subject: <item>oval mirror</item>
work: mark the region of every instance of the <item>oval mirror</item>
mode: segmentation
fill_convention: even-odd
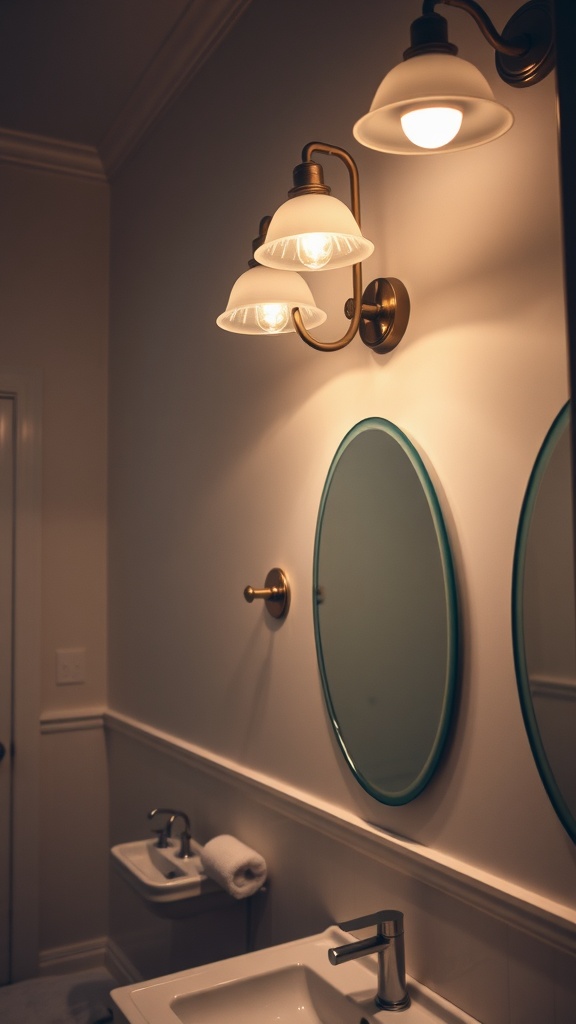
[[[423,462],[408,438],[389,421],[372,417],[357,424],[344,438],[332,462],[321,498],[314,550],[314,620],[317,652],[323,687],[334,730],[347,762],[361,785],[375,798],[387,804],[403,804],[414,798],[430,780],[445,744],[454,703],[457,673],[458,623],[455,579],[447,534],[436,494]]]
[[[576,773],[574,769],[574,751],[576,747],[576,622],[575,614],[570,433],[570,409],[568,403],[558,415],[542,445],[529,481],[521,512],[514,562],[513,591],[513,633],[516,670],[523,715],[531,746],[542,780],[554,807],[571,838],[576,841]]]

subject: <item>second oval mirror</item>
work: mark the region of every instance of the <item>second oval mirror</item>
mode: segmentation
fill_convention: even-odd
[[[514,566],[513,595],[513,623],[514,653],[522,711],[532,750],[543,782],[557,814],[572,839],[576,842],[576,779],[574,769],[574,755],[576,736],[576,653],[572,500],[572,473],[570,431],[570,407],[568,403],[557,416],[540,449],[526,491],[519,524]]]
[[[344,438],[333,460],[322,495],[315,540],[314,565],[314,615],[317,652],[326,701],[339,744],[358,781],[375,798],[388,804],[403,804],[414,798],[430,780],[446,742],[454,703],[458,664],[458,621],[455,579],[447,534],[438,499],[423,462],[408,438],[389,421],[372,417],[357,424]]]

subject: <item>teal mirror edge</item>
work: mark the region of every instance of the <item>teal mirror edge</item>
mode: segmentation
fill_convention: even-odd
[[[379,417],[371,417],[358,422],[343,438],[331,463],[321,497],[315,535],[313,571],[313,607],[316,650],[324,695],[334,733],[348,766],[360,785],[377,801],[390,805],[403,805],[417,797],[431,780],[446,746],[455,711],[460,664],[460,617],[455,572],[448,534],[441,508],[434,486],[421,457],[409,438],[394,423]],[[426,761],[411,785],[398,792],[389,792],[372,784],[359,769],[345,742],[331,696],[322,647],[317,597],[319,582],[319,556],[323,518],[333,479],[342,455],[353,440],[361,433],[371,429],[381,430],[396,440],[410,461],[421,484],[427,500],[438,543],[444,581],[447,629],[446,646],[447,652],[443,707],[435,738]]]
[[[521,510],[514,557],[512,595],[512,626],[514,658],[522,715],[536,765],[549,798],[559,818],[572,840],[576,843],[576,821],[558,786],[542,741],[531,694],[524,633],[524,594],[526,555],[532,515],[549,459],[563,431],[570,428],[570,401],[560,411],[549,430],[538,453],[527,487]]]

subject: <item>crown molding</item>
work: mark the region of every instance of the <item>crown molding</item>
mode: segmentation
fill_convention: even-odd
[[[116,117],[98,147],[75,144],[67,141],[0,128],[0,161],[44,171],[68,174],[84,179],[103,182],[111,179],[171,104],[192,79],[206,59],[215,51],[234,24],[252,0],[191,0],[135,87],[128,101]]]
[[[252,0],[192,0],[156,55],[125,105],[100,144],[99,150],[103,165],[109,178],[113,177],[128,157],[137,147],[168,107],[189,83],[207,58],[215,51],[233,25],[249,5]]]
[[[47,137],[12,131],[0,127],[0,161],[45,171],[68,174],[84,179],[106,182],[107,178],[101,159],[95,147],[85,146]]]

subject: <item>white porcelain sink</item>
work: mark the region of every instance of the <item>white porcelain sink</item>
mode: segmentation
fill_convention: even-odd
[[[203,874],[200,857],[178,858],[179,842],[173,840],[171,845],[164,849],[157,847],[155,838],[122,844],[112,847],[111,852],[115,864],[125,878],[144,898],[153,902],[164,903],[173,902],[204,894],[221,891],[218,885]]]
[[[314,972],[302,965],[292,965],[273,972],[244,979],[203,992],[177,996],[171,1006],[173,1012],[182,1024],[203,1024],[208,1021],[233,1021],[237,1024],[265,1024],[265,1022],[296,1019],[303,1024],[358,1024],[359,1017],[357,1008],[346,998]]]
[[[112,997],[128,1024],[393,1024],[478,1024],[471,1017],[422,986],[408,979],[412,1002],[410,1008],[397,1013],[376,1010],[374,999],[377,985],[376,958],[371,956],[332,967],[328,959],[328,948],[353,941],[353,937],[335,926],[318,935],[236,957],[112,991]]]

